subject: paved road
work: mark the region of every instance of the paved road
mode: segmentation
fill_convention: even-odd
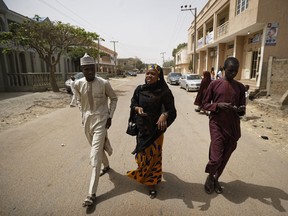
[[[206,177],[204,170],[207,161],[209,144],[208,117],[195,113],[193,103],[196,93],[186,91],[176,86],[170,86],[175,96],[178,116],[174,124],[170,127],[165,135],[163,159],[163,181],[158,188],[158,197],[152,201],[148,196],[146,188],[125,176],[126,171],[136,167],[132,152],[136,139],[125,134],[126,127],[129,111],[129,103],[135,86],[143,82],[144,76],[140,74],[136,77],[111,81],[119,97],[118,105],[109,135],[114,151],[110,159],[111,166],[113,170],[100,178],[97,202],[97,207],[90,209],[81,208],[81,204],[87,192],[90,175],[90,168],[88,164],[89,147],[80,124],[80,115],[77,109],[68,106],[17,127],[0,133],[0,215],[19,215],[23,216],[40,215],[67,215],[71,216],[86,215],[111,215],[116,216],[129,215],[214,215],[287,215],[288,207],[288,160],[287,155],[277,151],[271,147],[267,141],[260,139],[244,128],[237,149],[234,153],[220,181],[224,187],[224,193],[220,195],[206,195],[203,189],[203,183]]]

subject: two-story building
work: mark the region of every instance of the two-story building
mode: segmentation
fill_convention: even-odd
[[[12,50],[7,53],[3,53],[5,46],[0,43],[0,91],[39,91],[44,90],[50,87],[49,79],[50,75],[45,62],[39,57],[38,53],[33,50],[25,50],[20,48]],[[96,63],[96,67],[101,75],[101,72],[110,76],[116,75],[117,53],[99,44],[95,43],[95,49],[99,49],[101,54],[98,59],[95,59]],[[80,70],[79,65],[79,60],[74,61],[67,55],[62,55],[59,63],[57,66],[55,75],[59,87],[64,87],[64,83],[71,75]],[[9,31],[9,23],[21,23],[30,18],[10,10],[2,0],[0,0],[0,32]],[[50,19],[49,18],[45,18],[46,21]]]
[[[191,61],[191,55],[188,55],[187,48],[187,46],[186,46],[182,48],[175,54],[175,72],[186,73],[192,72],[189,69],[189,65]]]
[[[197,14],[196,23],[193,21],[188,31],[188,53],[192,58],[196,56],[196,72],[200,74],[205,70],[209,71],[213,66],[216,70],[223,65],[226,58],[232,56],[237,58],[240,62],[240,68],[238,73],[236,79],[247,82],[255,88],[260,89],[266,89],[269,69],[269,58],[272,56],[278,59],[288,59],[287,45],[288,27],[288,21],[287,16],[288,0],[209,0],[202,10]],[[196,46],[196,53],[194,53],[194,46]],[[195,30],[195,23],[196,25],[196,33]]]

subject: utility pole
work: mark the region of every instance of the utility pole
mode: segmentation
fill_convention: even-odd
[[[97,44],[98,48],[97,63],[97,72],[101,71],[100,70],[100,36],[98,36],[98,46]]]
[[[192,8],[190,4],[189,7],[186,5],[185,6],[181,6],[181,11],[188,11],[188,10],[193,14],[192,10],[193,12],[194,10],[194,44],[193,49],[194,47],[193,52],[193,70],[195,74],[196,72],[196,42],[197,44],[196,35],[197,28],[196,25],[197,9],[198,8]]]
[[[160,54],[162,55],[163,63],[162,68],[164,65],[164,54],[167,52],[161,52]]]
[[[118,41],[109,41],[114,44],[114,56],[115,68],[117,64],[116,52],[115,43],[118,43]]]
[[[98,41],[97,47],[98,47],[97,63],[97,72],[100,72],[100,41],[105,41],[102,37],[101,39],[99,34],[97,39]]]

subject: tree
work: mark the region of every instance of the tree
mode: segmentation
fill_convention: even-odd
[[[80,63],[79,60],[83,55],[85,53],[89,53],[89,55],[96,59],[98,58],[98,53],[99,53],[99,57],[101,58],[106,55],[108,55],[105,53],[100,51],[100,54],[98,50],[98,48],[96,44],[95,46],[89,47],[79,47],[81,46],[73,47],[69,47],[67,51],[68,56],[70,57],[72,61],[74,61],[78,68],[80,67]],[[99,71],[98,67],[97,70]]]
[[[179,44],[176,49],[173,49],[172,54],[172,55],[175,59],[176,56],[176,53],[181,49],[187,46],[187,43],[181,43],[183,44]]]
[[[168,60],[170,61],[166,61],[163,63],[163,67],[174,67],[175,65],[175,64],[174,60]]]
[[[95,33],[87,32],[84,29],[67,24],[57,21],[52,22],[48,19],[41,21],[39,16],[35,15],[33,19],[28,19],[22,23],[11,23],[9,27],[11,32],[2,32],[0,35],[0,42],[7,45],[11,48],[19,47],[23,47],[25,49],[34,49],[39,55],[39,57],[45,61],[48,67],[50,74],[50,83],[53,91],[58,93],[59,89],[57,84],[55,75],[56,67],[59,62],[61,55],[66,54],[68,49],[72,47],[92,47],[95,41],[100,36]]]
[[[140,71],[144,69],[145,67],[144,63],[139,59],[137,58],[135,59],[136,61],[136,68]]]

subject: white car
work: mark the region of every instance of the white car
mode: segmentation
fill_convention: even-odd
[[[71,88],[71,82],[72,82],[71,78],[65,81],[65,86],[68,93],[72,93]],[[79,79],[85,76],[84,75],[82,72],[78,72],[74,75],[75,79],[75,80]]]
[[[200,75],[196,74],[182,74],[181,79],[180,77],[179,82],[180,88],[182,88],[186,89],[187,92],[192,91],[197,91],[199,90],[202,79],[202,77]]]

